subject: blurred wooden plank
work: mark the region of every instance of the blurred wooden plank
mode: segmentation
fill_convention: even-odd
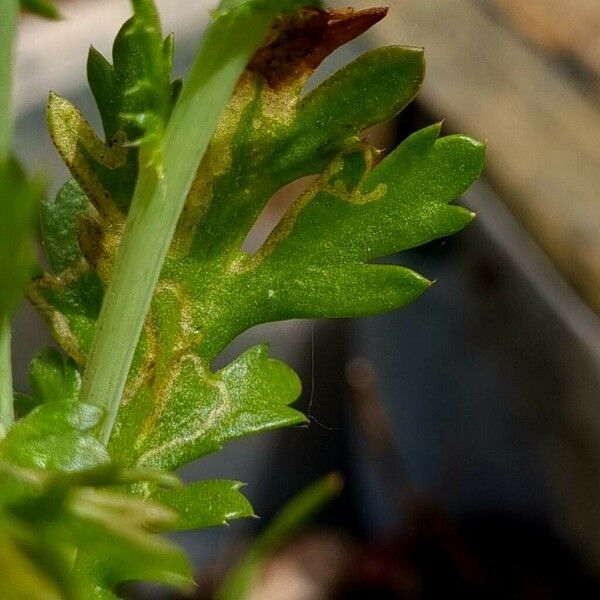
[[[548,52],[577,60],[600,76],[600,0],[486,0],[509,18],[519,30]]]
[[[484,4],[476,0],[447,0],[443,2],[428,0],[398,0],[393,6],[388,17],[372,31],[377,44],[404,43],[425,46],[428,66],[426,81],[419,99],[439,118],[446,117],[450,128],[489,140],[487,174],[511,210],[534,236],[561,272],[596,311],[600,314],[600,111],[564,75],[562,70],[555,69],[491,17]],[[359,6],[373,3],[358,0]]]

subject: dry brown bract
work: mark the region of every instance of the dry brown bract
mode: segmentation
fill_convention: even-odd
[[[250,70],[262,74],[272,88],[278,89],[311,74],[327,56],[339,47],[360,35],[386,16],[388,8],[372,8],[360,11],[350,8],[334,10],[324,10],[309,8],[302,10],[299,15],[283,17],[277,21],[266,44],[256,52],[249,65]]]

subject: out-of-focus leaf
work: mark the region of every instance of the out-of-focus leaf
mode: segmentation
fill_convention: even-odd
[[[283,545],[294,538],[301,530],[307,524],[330,502],[338,495],[342,488],[342,480],[338,474],[330,474],[315,482],[289,501],[280,511],[266,528],[255,540],[240,562],[227,575],[222,585],[215,596],[216,600],[245,600],[254,580],[264,565],[275,553]]]
[[[112,492],[81,489],[72,508],[75,516],[86,523],[75,531],[76,546],[86,549],[75,571],[75,576],[82,580],[86,591],[96,588],[110,590],[123,581],[155,581],[181,588],[189,588],[192,581],[189,563],[183,551],[155,535],[149,535],[147,531],[168,528],[175,515],[159,505]]]
[[[56,581],[41,570],[5,529],[6,523],[0,522],[0,582],[0,597],[6,600],[65,600],[67,590],[61,590]]]
[[[191,569],[183,552],[168,542],[148,532],[166,527],[175,517],[174,513],[154,502],[146,501],[106,488],[133,481],[135,474],[123,472],[110,465],[70,474],[18,467],[2,458],[0,462],[0,567],[0,590],[3,600],[88,600],[92,598],[117,598],[111,591],[120,582],[140,579],[153,580],[186,589],[191,585]],[[140,482],[146,475],[155,481],[157,475],[140,473]]]
[[[28,180],[21,168],[15,160],[0,161],[0,318],[12,311],[21,297],[23,289],[33,273],[35,262],[33,235],[35,216],[42,192],[41,185]]]

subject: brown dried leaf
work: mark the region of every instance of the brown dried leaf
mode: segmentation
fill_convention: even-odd
[[[249,65],[249,69],[262,75],[273,90],[304,82],[326,57],[339,47],[360,35],[386,16],[388,8],[373,8],[357,11],[351,8],[332,10],[305,8],[299,15],[282,17],[274,26],[270,37],[265,45],[256,52]]]

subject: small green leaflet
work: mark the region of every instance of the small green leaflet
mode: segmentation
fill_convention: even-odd
[[[76,400],[78,395],[81,382],[81,378],[72,361],[64,357],[60,352],[53,348],[45,348],[37,353],[30,366],[29,381],[32,390],[32,394],[40,404],[57,400]]]
[[[40,405],[12,426],[0,444],[0,456],[13,464],[26,468],[35,468],[66,472],[83,471],[109,462],[110,458],[106,450],[93,435],[93,431],[103,415],[98,407],[80,403],[75,400],[60,400]]]

